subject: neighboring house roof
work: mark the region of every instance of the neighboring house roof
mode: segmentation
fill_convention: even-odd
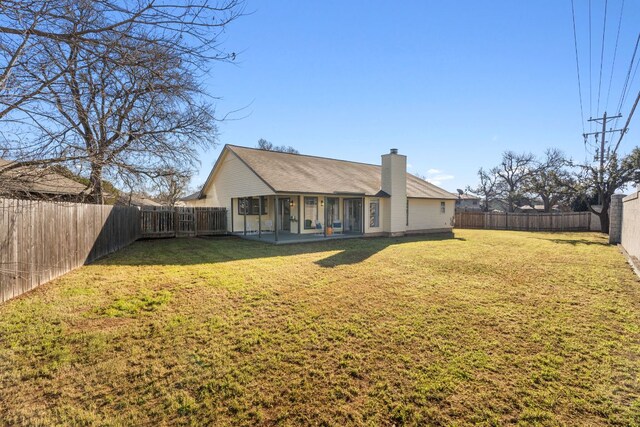
[[[479,200],[481,199],[477,196],[472,195],[468,194],[460,194],[462,195],[458,195],[458,199],[463,200]]]
[[[286,153],[229,145],[224,148],[234,154],[244,163],[268,186],[275,192],[280,193],[350,194],[358,194],[382,197],[390,196],[381,191],[381,166],[342,160],[305,155]],[[411,174],[407,173],[407,197],[412,198],[443,199],[456,199],[457,196]],[[215,168],[210,175],[203,189],[207,187],[214,174]]]
[[[162,204],[157,202],[152,199],[143,196],[129,195],[125,194],[121,194],[116,201],[116,205],[133,206],[163,206]]]
[[[5,172],[2,171],[4,167],[11,165],[11,161],[0,159],[0,191],[7,192],[21,192],[60,195],[81,195],[87,188],[85,185],[54,172],[46,168],[38,168],[34,166],[23,166],[8,170]]]
[[[533,210],[540,211],[544,211],[544,204],[536,204],[532,206],[526,205],[518,207],[521,210],[526,211]],[[561,206],[557,205],[552,205],[551,209],[559,210]]]
[[[179,199],[181,201],[187,201],[198,200],[200,197],[200,191],[197,191],[193,193]]]

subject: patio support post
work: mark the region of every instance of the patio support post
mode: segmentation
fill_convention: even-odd
[[[297,217],[298,215],[298,223],[297,221],[298,227],[298,233],[300,236],[301,232],[301,223],[303,219],[302,217],[301,210],[302,209],[301,204],[301,197],[299,194],[298,198],[298,202],[297,206],[298,212]]]
[[[361,206],[362,218],[361,227],[360,233],[364,235],[365,233],[365,220],[366,216],[365,209],[365,200],[364,196],[361,200]]]
[[[327,235],[327,198],[328,197],[324,196],[323,201],[323,211],[324,221],[323,234],[326,239]]]
[[[261,227],[262,209],[262,198],[263,197],[259,196],[259,207],[258,230],[259,238],[261,238]]]
[[[243,211],[244,215],[243,214],[244,224],[244,231],[243,233],[246,237],[247,231],[247,219],[246,214],[247,216],[248,203],[248,199],[246,198],[244,198],[244,207]]]
[[[274,208],[275,213],[274,230],[274,234],[275,242],[279,241],[278,240],[278,229],[279,209],[279,200],[277,195],[275,195],[275,210]]]

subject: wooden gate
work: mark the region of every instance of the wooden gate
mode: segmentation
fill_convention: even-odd
[[[142,207],[140,212],[141,224],[141,234],[143,238],[154,238],[187,237],[210,235],[218,235],[227,233],[227,215],[226,208],[192,207]]]

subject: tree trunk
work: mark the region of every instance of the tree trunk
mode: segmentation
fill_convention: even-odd
[[[604,212],[604,210],[599,216],[601,227],[601,231],[604,233],[608,234],[609,232],[609,215],[608,211]]]
[[[610,198],[604,197],[601,210],[598,216],[600,220],[601,232],[608,234],[609,232],[610,219],[609,216],[609,209],[610,205],[609,202]]]
[[[93,163],[91,169],[90,179],[91,187],[91,193],[92,199],[95,204],[104,204],[104,198],[102,180],[102,174],[103,166]]]

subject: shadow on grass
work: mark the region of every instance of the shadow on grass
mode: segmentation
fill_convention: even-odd
[[[337,266],[357,264],[393,245],[418,242],[457,241],[466,240],[448,235],[424,235],[417,236],[390,238],[380,237],[376,238],[340,239],[319,242],[278,245],[246,240],[233,236],[202,238],[188,238],[139,241],[116,253],[97,262],[97,264],[142,266],[147,265],[184,265],[211,264],[274,257],[285,257],[325,252],[335,252],[315,263],[321,267],[332,268]]]
[[[574,246],[583,245],[590,245],[609,246],[608,241],[596,241],[585,239],[562,239],[540,238],[536,239],[549,241],[553,243],[562,244],[566,244]]]

